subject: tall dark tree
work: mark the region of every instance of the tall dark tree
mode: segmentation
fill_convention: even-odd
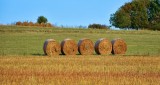
[[[151,23],[152,24],[156,24],[160,22],[160,0],[155,0],[151,2],[149,8],[149,19]]]
[[[149,15],[150,27],[151,25],[150,29],[156,30],[160,30],[160,0],[152,0],[154,1],[150,2],[149,9]]]
[[[39,16],[37,20],[37,23],[41,24],[42,23],[47,23],[48,22],[47,18],[43,16]]]

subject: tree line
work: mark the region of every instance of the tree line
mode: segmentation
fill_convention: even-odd
[[[54,27],[51,23],[47,23],[48,21],[48,19],[47,18],[43,16],[39,16],[36,23],[26,21],[22,22],[20,21],[16,22],[16,25],[19,26],[34,26],[47,27]],[[92,24],[88,25],[88,28],[91,29],[109,29],[109,27],[105,25],[97,24],[93,23],[95,24]],[[82,28],[83,28],[83,26],[79,27]]]
[[[137,29],[135,30],[143,29],[156,30],[160,30],[160,0],[133,0],[130,2],[126,3],[122,6],[113,14],[111,14],[110,21],[111,25],[121,29]]]

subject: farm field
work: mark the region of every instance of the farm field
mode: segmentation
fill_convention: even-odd
[[[28,27],[6,26],[0,26],[0,85],[15,85],[19,84],[26,85],[30,84],[35,85],[35,84],[50,85],[110,85],[122,85],[126,84],[139,85],[160,85],[159,81],[160,81],[160,38],[160,31],[149,31],[145,30],[137,31],[118,31],[104,30],[82,29],[76,29],[54,28],[48,28]],[[50,38],[52,38],[56,40],[60,43],[63,39],[68,38],[74,39],[77,43],[82,38],[88,38],[95,42],[100,38],[107,38],[110,40],[117,38],[121,38],[125,40],[128,46],[127,54],[123,55],[79,55],[79,54],[72,56],[66,56],[62,55],[51,57],[44,56],[43,50],[42,49],[44,41]]]

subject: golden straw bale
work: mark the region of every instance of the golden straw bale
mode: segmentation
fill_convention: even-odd
[[[66,39],[62,41],[61,44],[61,51],[63,55],[76,55],[78,51],[78,47],[75,41],[71,39]]]
[[[45,54],[46,55],[50,56],[59,55],[61,51],[61,49],[60,44],[53,39],[47,39],[44,43],[43,49]]]
[[[29,22],[28,25],[30,26],[34,26],[34,23],[33,22]]]
[[[42,27],[46,27],[46,24],[42,22],[43,23],[40,23],[41,28]]]
[[[122,39],[118,38],[119,39],[115,39],[111,41],[112,43],[112,54],[125,54],[127,50],[127,46],[126,42]]]
[[[110,41],[109,40],[105,38],[102,38],[98,40],[97,41],[95,44],[95,49],[96,53],[102,55],[107,54],[111,54],[112,49],[112,45]]]
[[[15,25],[21,26],[22,24],[23,23],[19,21],[15,23],[17,24]]]
[[[89,39],[81,39],[80,41],[79,39],[78,46],[78,50],[80,54],[85,55],[90,55],[94,53],[94,43]]]
[[[26,21],[21,24],[24,26],[28,26],[29,25],[27,21]]]

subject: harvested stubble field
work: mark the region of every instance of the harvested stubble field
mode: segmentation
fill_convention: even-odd
[[[46,85],[102,85],[125,85],[123,84],[132,85],[160,85],[159,81],[160,81],[160,38],[160,32],[156,31],[116,31],[102,30],[72,29],[50,28],[23,27],[9,26],[0,26],[0,85],[18,85],[16,84],[25,85],[35,85],[39,84]],[[127,54],[123,55],[95,55],[97,54],[91,55],[87,55],[63,56],[63,55],[51,57],[44,56],[43,49],[44,40],[52,38],[59,42],[66,38],[70,38],[75,40],[78,44],[79,39],[88,38],[95,42],[100,38],[107,38],[110,40],[117,38],[121,38],[125,40],[128,46]]]
[[[90,56],[68,56],[62,57],[56,56],[53,58],[41,56],[24,56],[26,57],[18,56],[7,57],[1,56],[0,59],[0,84],[3,85],[18,85],[16,84],[25,85],[36,85],[40,84],[45,85],[159,85],[160,83],[160,60],[159,56],[149,57],[150,56],[143,57],[145,56],[131,56],[127,57],[121,56],[97,56],[94,55]]]

